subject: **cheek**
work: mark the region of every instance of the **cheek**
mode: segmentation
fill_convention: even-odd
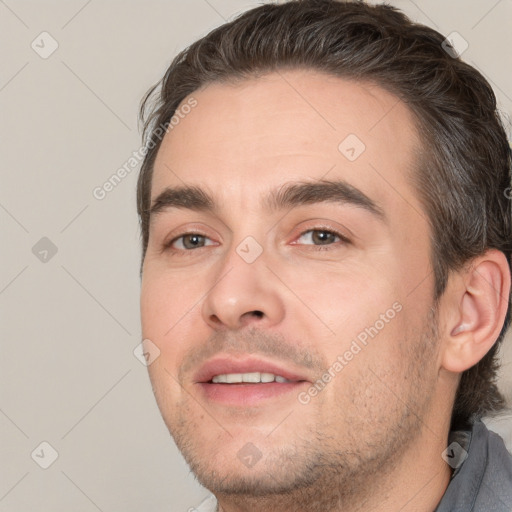
[[[165,399],[166,393],[174,397],[180,393],[178,381],[179,364],[183,359],[186,350],[190,347],[190,343],[202,336],[207,335],[198,331],[198,313],[200,306],[200,298],[204,293],[194,281],[181,279],[176,273],[170,274],[163,271],[149,271],[144,274],[141,290],[141,315],[142,335],[143,339],[148,339],[158,347],[159,357],[147,368],[159,402]]]
[[[337,382],[331,389],[337,389],[336,396],[342,396],[357,381],[367,375],[368,367],[377,368],[388,366],[396,360],[401,360],[400,351],[408,320],[402,293],[397,288],[397,282],[393,275],[395,268],[389,268],[387,273],[377,271],[375,267],[364,270],[354,264],[352,268],[327,272],[325,268],[318,271],[318,276],[313,272],[306,273],[294,284],[304,292],[300,299],[311,308],[316,315],[309,315],[309,330],[311,341],[321,351]],[[320,331],[326,334],[319,337]],[[319,327],[313,330],[313,324]]]
[[[312,319],[316,321],[320,320],[330,329],[330,334],[340,339],[347,340],[361,330],[372,325],[400,298],[390,276],[392,268],[387,273],[379,272],[374,268],[363,268],[355,262],[351,264],[345,264],[342,269],[323,266],[316,268],[311,268],[306,272],[298,272],[290,276],[290,287],[313,314]]]
[[[194,314],[195,308],[199,307],[199,300],[204,292],[201,288],[200,280],[184,278],[182,273],[172,272],[157,268],[149,268],[144,271],[140,295],[142,329],[144,337],[159,339],[170,336],[188,321],[188,317]]]

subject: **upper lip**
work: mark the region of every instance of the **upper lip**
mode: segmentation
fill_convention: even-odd
[[[307,378],[296,370],[291,368],[286,368],[277,363],[260,358],[252,357],[217,356],[204,363],[194,375],[194,382],[199,383],[203,383],[210,382],[214,376],[223,374],[244,373],[258,372],[265,373],[270,373],[281,376],[290,381],[307,381]]]

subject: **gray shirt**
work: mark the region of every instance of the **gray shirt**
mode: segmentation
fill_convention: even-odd
[[[450,432],[448,449],[443,453],[443,457],[454,469],[449,485],[441,501],[434,512],[512,512],[512,456],[507,450],[501,437],[493,432],[489,431],[481,420],[476,420],[473,424],[471,430]],[[192,508],[190,512],[214,512],[218,509],[215,497],[211,496],[196,508]]]
[[[447,455],[457,456],[457,444],[466,458],[455,470],[448,487],[435,512],[512,512],[512,456],[507,450],[501,437],[493,432],[489,431],[482,421],[476,419],[470,431],[457,431],[451,433],[449,447],[455,443]]]

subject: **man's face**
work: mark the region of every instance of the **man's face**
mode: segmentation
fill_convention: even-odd
[[[427,219],[408,178],[413,171],[418,140],[411,113],[399,99],[380,88],[307,71],[273,73],[238,85],[213,84],[193,94],[198,104],[165,136],[155,163],[151,194],[153,202],[168,188],[195,187],[210,196],[210,202],[183,193],[178,207],[170,193],[152,215],[148,248],[144,262],[141,301],[143,336],[158,347],[161,355],[148,367],[157,402],[171,434],[199,480],[215,493],[241,493],[252,490],[266,495],[336,479],[352,478],[352,484],[396,463],[401,455],[422,449],[415,442],[426,433],[424,418],[433,408],[439,364],[430,315],[433,281],[429,259],[430,243]],[[292,382],[236,383],[241,372],[246,380],[283,376]],[[304,189],[297,194],[297,186],[319,184],[332,181],[328,188]]]

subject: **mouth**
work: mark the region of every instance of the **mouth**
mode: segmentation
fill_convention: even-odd
[[[282,366],[270,361],[252,358],[235,359],[231,357],[219,357],[209,361],[201,367],[195,377],[195,382],[201,390],[205,399],[210,402],[232,406],[253,406],[269,400],[293,396],[293,390],[298,394],[300,388],[310,383],[306,376],[302,375],[294,369]]]

